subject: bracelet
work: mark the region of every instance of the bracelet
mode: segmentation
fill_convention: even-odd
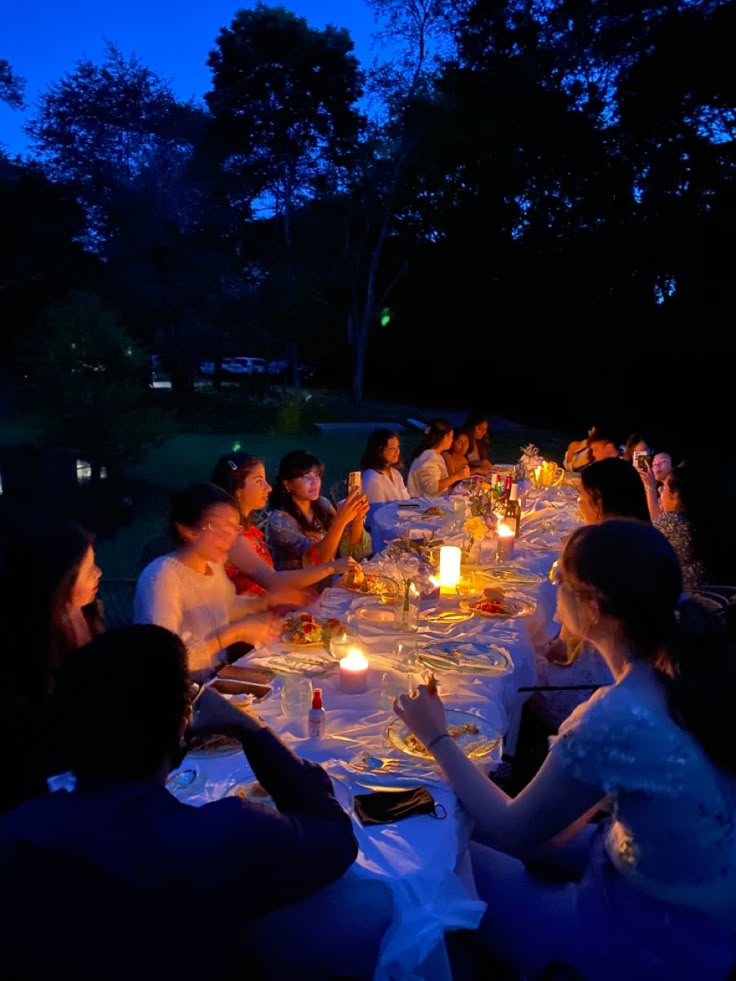
[[[428,743],[426,749],[431,750],[433,746],[441,740],[445,738],[451,738],[448,732],[444,732],[435,737]]]

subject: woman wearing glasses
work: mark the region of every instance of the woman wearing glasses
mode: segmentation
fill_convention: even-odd
[[[616,519],[578,529],[569,539],[559,565],[558,617],[572,632],[587,639],[603,654],[615,684],[600,690],[566,720],[541,769],[523,792],[513,799],[492,783],[449,737],[442,700],[423,685],[415,696],[402,695],[395,704],[396,712],[431,751],[474,822],[477,843],[470,847],[477,890],[489,906],[480,927],[481,938],[522,976],[540,978],[554,964],[578,978],[726,979],[736,963],[736,752],[732,723],[736,662],[715,614],[682,594],[682,574],[674,549],[655,528],[640,522]],[[529,863],[536,859],[555,869],[555,878],[536,878]],[[611,816],[595,824],[589,820],[602,812]]]
[[[135,623],[154,623],[168,628],[181,637],[188,649],[190,670],[197,681],[206,678],[229,659],[227,649],[240,641],[254,645],[275,640],[280,634],[282,620],[269,610],[283,601],[283,597],[271,593],[262,597],[238,596],[224,568],[229,552],[240,532],[240,516],[236,502],[222,489],[212,484],[197,483],[173,495],[169,514],[170,533],[178,544],[174,552],[156,559],[145,568],[137,583],[134,604]]]

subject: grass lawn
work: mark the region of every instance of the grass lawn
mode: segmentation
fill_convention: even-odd
[[[101,566],[107,578],[136,577],[139,572],[139,558],[144,542],[160,533],[165,523],[169,494],[174,489],[195,480],[207,480],[217,458],[236,447],[263,457],[270,480],[276,475],[279,461],[285,453],[297,447],[309,450],[326,464],[322,491],[327,494],[331,485],[345,478],[348,471],[357,468],[365,443],[365,434],[281,436],[261,433],[248,435],[242,433],[206,434],[180,434],[151,451],[136,465],[129,468],[132,484],[130,519],[114,535],[98,538],[97,551]],[[532,440],[551,458],[560,459],[568,440],[558,434],[528,430],[512,425],[512,429],[493,428],[492,457],[500,461],[518,460],[520,446]],[[403,455],[409,457],[419,438],[419,432],[408,431],[401,434]]]

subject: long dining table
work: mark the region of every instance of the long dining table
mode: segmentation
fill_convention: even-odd
[[[473,826],[433,759],[407,754],[392,706],[395,697],[435,673],[446,708],[478,722],[482,733],[499,737],[476,763],[488,773],[513,743],[525,695],[518,689],[535,684],[535,649],[556,632],[553,616],[556,592],[546,576],[564,538],[577,522],[574,494],[561,487],[529,495],[513,562],[497,563],[493,538],[482,540],[473,557],[472,575],[477,588],[496,584],[522,598],[525,615],[506,619],[489,619],[471,614],[467,619],[434,619],[438,597],[424,596],[417,631],[403,631],[393,618],[393,608],[376,597],[354,592],[336,584],[324,590],[309,610],[317,619],[336,618],[369,662],[365,692],[349,694],[341,689],[338,661],[328,649],[279,643],[257,648],[239,663],[269,667],[275,672],[271,695],[251,706],[301,757],[320,763],[331,777],[337,798],[351,815],[360,850],[349,876],[355,880],[378,879],[388,887],[393,907],[374,976],[378,979],[425,978],[450,981],[451,973],[445,950],[446,932],[476,927],[486,908],[476,895],[466,853]],[[196,806],[248,788],[255,779],[243,752],[188,756],[169,780],[170,789],[181,799]],[[389,824],[362,826],[352,804],[356,793],[412,786],[426,786],[442,819],[422,814]],[[417,503],[440,512],[428,518],[406,517],[397,504],[386,504],[375,513],[389,540],[410,537],[412,526],[441,536],[446,543],[462,541],[457,505],[447,497]],[[327,729],[321,738],[308,737],[306,713],[294,718],[279,693],[291,673],[310,675],[313,687],[322,687]],[[395,560],[385,548],[362,568],[383,577],[395,570]],[[195,770],[195,779],[187,785],[177,777],[186,770]],[[456,666],[452,662],[455,644],[461,655]]]

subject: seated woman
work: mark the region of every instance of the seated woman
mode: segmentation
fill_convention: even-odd
[[[576,706],[587,699],[597,686],[609,684],[613,679],[605,662],[594,646],[570,635],[566,628],[562,627],[558,638],[542,652],[536,655],[537,683],[542,686],[590,685],[589,690],[538,692],[530,702],[530,707],[553,732]],[[585,524],[596,524],[612,518],[631,518],[649,523],[646,499],[640,478],[630,464],[621,459],[611,458],[592,463],[582,471],[579,498],[580,511]]]
[[[454,434],[452,442],[449,449],[442,452],[442,455],[445,461],[448,473],[451,476],[470,467],[467,455],[470,444],[468,434],[461,429]]]
[[[70,653],[85,644],[104,629],[101,605],[96,597],[101,575],[95,561],[92,535],[78,524],[59,523],[49,526],[38,524],[29,531],[24,528],[9,535],[4,549],[1,600],[3,611],[3,639],[0,664],[0,687],[3,707],[0,724],[4,745],[13,745],[13,752],[6,757],[0,791],[0,813],[28,797],[46,790],[46,776],[59,771],[46,740],[47,705],[59,668]]]
[[[707,577],[709,553],[714,532],[714,515],[711,485],[687,463],[681,463],[670,472],[664,480],[659,498],[660,512],[654,519],[654,524],[667,538],[675,550],[681,563],[685,591],[693,592],[704,586]]]
[[[450,423],[443,419],[435,419],[427,427],[417,448],[410,468],[407,483],[408,491],[412,497],[433,497],[443,494],[460,481],[470,476],[470,469],[467,465],[454,474],[449,476],[443,452],[449,449],[453,442],[454,432]]]
[[[139,576],[134,599],[134,621],[139,624],[154,623],[167,628],[181,637],[187,647],[190,670],[196,680],[206,679],[228,660],[228,647],[242,642],[254,645],[275,640],[280,636],[282,620],[268,610],[282,602],[282,598],[272,592],[262,597],[238,596],[224,569],[231,548],[240,532],[240,516],[235,500],[214,484],[198,483],[176,493],[172,496],[169,519],[171,534],[179,542],[176,550],[151,562]]]
[[[275,484],[271,492],[268,537],[276,569],[300,569],[332,561],[337,554],[359,560],[371,554],[371,540],[363,525],[370,505],[362,491],[352,491],[336,510],[327,498],[320,496],[324,464],[313,455],[303,450],[295,450],[285,455],[280,462]]]
[[[400,471],[402,465],[399,436],[392,430],[381,428],[373,431],[368,438],[360,463],[362,474],[362,490],[370,505],[409,499],[409,494]]]
[[[639,433],[632,433],[628,438],[624,447],[622,458],[629,463],[635,463],[635,453],[646,453],[648,457],[651,456],[651,449],[646,439]]]
[[[492,467],[489,458],[489,447],[490,443],[488,418],[481,414],[470,414],[460,428],[468,437],[469,444],[467,454],[471,472],[481,474],[488,473]]]
[[[253,514],[266,506],[271,488],[266,479],[264,462],[259,458],[239,450],[223,457],[215,465],[212,476],[212,483],[220,487],[236,501],[241,513],[240,532],[230,550],[225,571],[234,584],[238,594],[262,595],[268,591],[279,592],[290,589],[302,589],[318,582],[333,574],[345,572],[355,565],[354,559],[347,557],[300,569],[277,572],[263,533],[254,523]]]
[[[395,701],[396,713],[435,757],[476,826],[471,854],[477,892],[489,904],[480,928],[481,939],[522,976],[540,978],[551,964],[561,964],[577,977],[611,980],[622,977],[725,979],[736,962],[736,746],[732,737],[732,706],[736,666],[716,617],[695,601],[683,598],[680,566],[669,542],[649,524],[615,519],[576,530],[566,544],[559,567],[558,616],[571,632],[585,637],[601,652],[616,680],[571,714],[538,774],[520,795],[511,799],[470,761],[449,733],[441,697],[424,687]],[[557,882],[537,879],[523,861],[543,859],[557,871]],[[587,823],[604,806],[612,816],[599,824]]]

